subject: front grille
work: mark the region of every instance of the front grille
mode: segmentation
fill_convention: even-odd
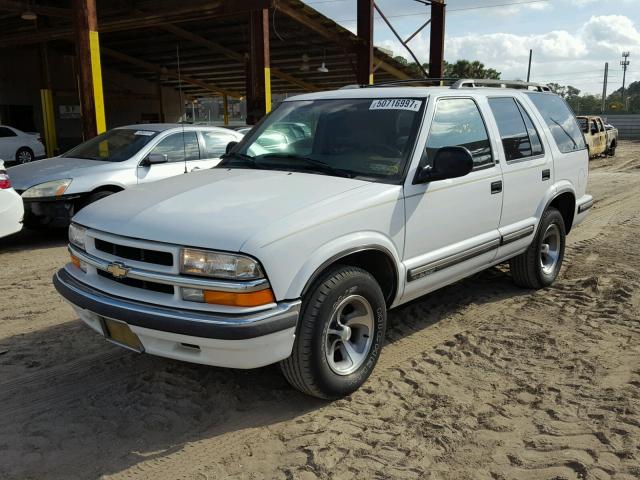
[[[169,285],[129,278],[116,278],[107,272],[98,269],[97,271],[98,275],[120,284],[135,288],[152,291],[159,293],[170,294],[174,294],[174,286]]]
[[[95,238],[95,248],[100,251],[119,257],[131,260],[166,266],[173,266],[173,256],[171,253],[145,249],[115,244],[107,241]]]

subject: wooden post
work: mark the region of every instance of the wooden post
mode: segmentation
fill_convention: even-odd
[[[357,83],[361,85],[373,84],[373,47],[374,17],[374,0],[358,0],[357,5],[357,35],[359,41],[356,52],[357,56]]]
[[[79,77],[83,132],[85,141],[105,131],[106,126],[100,58],[99,35],[97,31],[97,16],[95,0],[74,0],[76,50],[79,67]]]
[[[159,120],[162,124],[166,121],[165,118],[164,101],[162,81],[162,74],[159,74],[157,84],[157,95],[159,110]]]
[[[263,9],[250,12],[249,25],[250,40],[246,80],[247,102],[247,124],[254,124],[271,110],[271,80],[269,48],[269,18],[268,9]]]
[[[225,93],[223,96],[223,111],[224,125],[227,126],[229,125],[229,118],[228,101],[228,97]]]
[[[443,0],[434,0],[431,2],[430,51],[429,76],[432,78],[442,78],[444,75],[443,69],[444,65],[444,50],[445,28],[445,12],[446,6]]]

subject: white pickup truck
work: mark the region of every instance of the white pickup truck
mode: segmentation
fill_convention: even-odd
[[[594,199],[587,194],[588,154],[581,130],[565,102],[542,86],[514,82],[499,88],[481,88],[482,82],[460,81],[450,87],[380,87],[321,92],[289,98],[231,149],[217,168],[131,188],[85,208],[75,216],[69,230],[71,262],[54,275],[54,285],[83,321],[109,340],[133,350],[196,363],[236,368],[254,368],[278,362],[289,383],[309,395],[335,399],[353,392],[366,381],[382,352],[388,310],[494,265],[509,261],[514,282],[525,288],[543,288],[554,282],[562,266],[566,235],[583,220]],[[274,133],[282,123],[304,125],[302,138],[277,146],[259,140]]]

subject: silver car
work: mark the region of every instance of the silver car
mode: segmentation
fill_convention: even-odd
[[[225,128],[171,124],[144,124],[116,128],[79,145],[61,156],[17,166],[8,170],[16,191],[21,194],[25,205],[25,227],[41,226],[66,227],[74,213],[90,203],[134,185],[155,181],[198,170],[211,168],[217,165],[228,144],[242,139],[243,135]]]

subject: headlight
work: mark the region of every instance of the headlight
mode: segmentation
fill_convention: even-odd
[[[23,198],[31,198],[54,197],[63,195],[71,183],[73,179],[61,179],[47,182],[34,186],[26,190],[22,195]]]
[[[84,250],[85,248],[86,229],[72,222],[69,227],[68,234],[70,243]]]
[[[243,256],[203,250],[184,248],[181,253],[181,273],[186,274],[226,279],[237,280],[252,280],[264,278],[264,274],[261,267],[258,262],[249,257]]]

